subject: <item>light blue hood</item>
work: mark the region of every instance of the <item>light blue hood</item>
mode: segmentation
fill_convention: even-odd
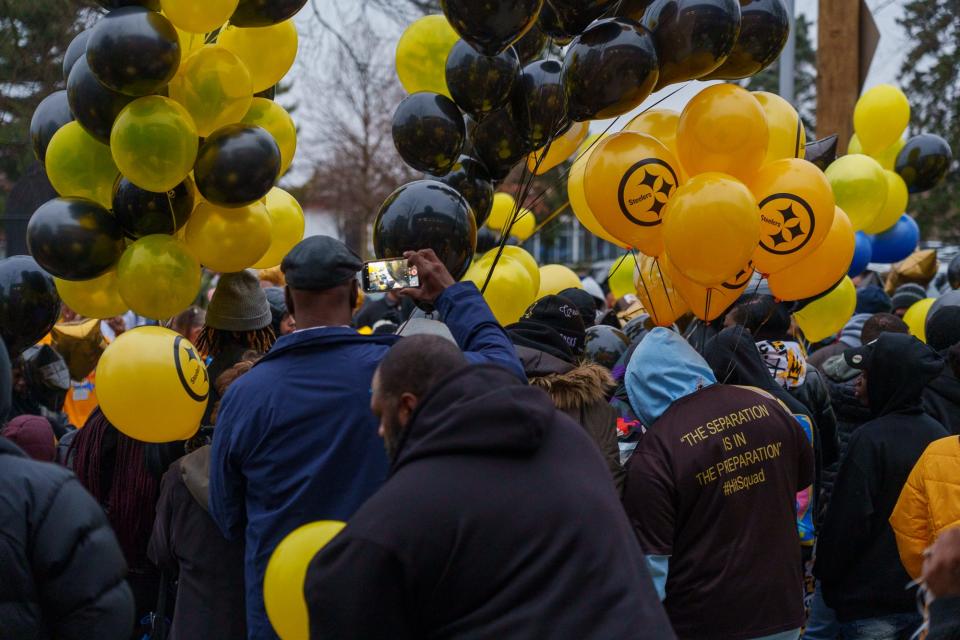
[[[647,428],[651,427],[660,416],[664,414],[673,402],[702,388],[717,383],[714,373],[703,357],[699,355],[687,341],[678,334],[665,328],[654,328],[637,347],[627,367],[625,384],[630,403],[636,414]]]

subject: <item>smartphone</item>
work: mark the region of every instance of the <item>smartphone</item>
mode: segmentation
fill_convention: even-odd
[[[380,293],[407,288],[418,288],[420,284],[416,266],[410,266],[406,258],[366,262],[362,270],[362,285],[365,292],[370,293]]]

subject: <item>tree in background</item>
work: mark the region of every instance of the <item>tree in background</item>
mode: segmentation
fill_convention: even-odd
[[[955,155],[960,152],[960,49],[957,44],[960,40],[960,23],[955,0],[910,0],[904,5],[902,18],[898,21],[906,33],[906,40],[913,44],[901,68],[901,84],[910,101],[912,109],[911,134],[928,132],[940,135],[950,143]],[[943,183],[926,194],[911,197],[911,210],[920,224],[924,238],[955,242],[960,241],[960,212],[957,205],[960,198],[960,172],[956,159]]]
[[[41,100],[52,92],[65,87],[62,71],[62,58],[68,44],[94,14],[89,9],[94,6],[89,0],[0,0],[0,217],[5,211],[5,200],[16,181],[35,160],[29,136],[29,125],[33,112]]]

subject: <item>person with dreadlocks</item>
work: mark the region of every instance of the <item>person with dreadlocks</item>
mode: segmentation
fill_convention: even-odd
[[[263,354],[269,351],[276,339],[272,325],[272,316],[267,297],[256,276],[250,271],[222,274],[207,311],[205,324],[198,337],[195,345],[207,362],[207,368],[210,380],[217,380],[220,375],[242,360],[244,354],[249,351]],[[220,397],[215,388],[211,388],[207,410],[203,419],[203,424],[209,424],[213,409]]]
[[[152,528],[159,491],[159,481],[148,471],[145,458],[145,443],[128,437],[115,428],[98,406],[72,441],[68,457],[72,462],[72,469],[80,482],[102,507],[117,538],[129,569],[127,580],[134,594],[136,618],[143,625],[149,625],[148,616],[156,604],[159,587],[159,573],[147,557],[147,543]],[[133,638],[142,637],[144,628],[134,630]]]

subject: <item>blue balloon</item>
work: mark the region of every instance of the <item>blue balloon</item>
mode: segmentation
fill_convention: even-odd
[[[855,237],[855,249],[851,264],[848,273],[851,278],[861,274],[867,267],[872,260],[873,253],[872,240],[873,237],[862,231],[857,231]]]
[[[896,224],[885,232],[874,236],[872,244],[873,253],[872,261],[878,263],[893,263],[903,260],[914,252],[919,242],[920,234],[919,228],[915,220],[907,214],[903,214]]]

